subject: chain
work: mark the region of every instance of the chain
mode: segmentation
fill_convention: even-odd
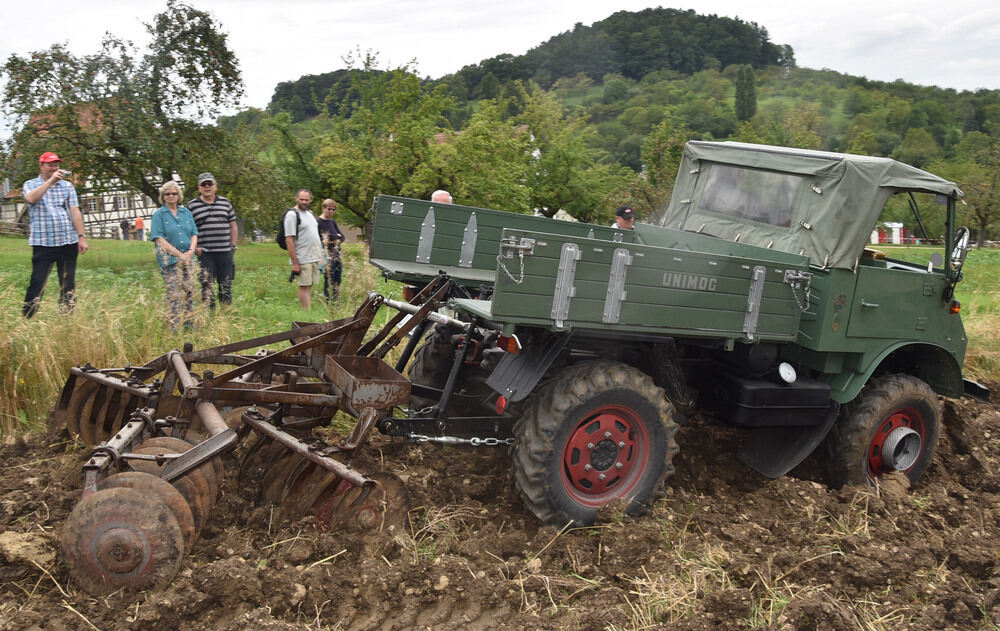
[[[440,444],[455,445],[467,444],[474,446],[491,446],[512,445],[516,441],[513,437],[502,439],[494,437],[487,437],[483,438],[475,437],[467,439],[453,436],[444,436],[434,437],[412,433],[407,435],[407,438],[413,441],[421,443],[431,442]]]
[[[811,280],[812,274],[808,272],[802,272],[791,270],[786,270],[785,275],[784,282],[790,286],[792,294],[800,311],[805,312],[811,307]]]
[[[509,271],[503,262],[503,254],[497,254],[497,261],[500,267],[515,284],[521,284],[524,280],[524,255],[522,250],[517,251],[520,264],[520,271],[519,278],[515,278]]]
[[[398,405],[396,409],[401,411],[408,418],[420,417],[425,416],[435,411],[439,408],[439,403],[435,403],[420,410],[414,410]]]
[[[803,292],[801,287],[792,287],[792,294],[801,312],[807,312],[811,305],[811,287],[807,284]],[[802,298],[799,297],[799,292],[802,292],[803,294]],[[797,293],[796,289],[800,290]]]

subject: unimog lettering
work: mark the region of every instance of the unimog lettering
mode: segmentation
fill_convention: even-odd
[[[718,279],[710,276],[672,272],[668,272],[664,274],[663,283],[664,287],[683,289],[691,289],[701,291],[717,291]]]

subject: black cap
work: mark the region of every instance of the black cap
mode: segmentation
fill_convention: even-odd
[[[625,219],[634,219],[634,212],[632,208],[628,206],[621,206],[616,210],[616,215]]]

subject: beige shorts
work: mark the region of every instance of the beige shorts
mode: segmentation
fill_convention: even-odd
[[[319,271],[319,262],[313,262],[311,263],[300,263],[301,272],[298,276],[298,286],[311,286],[322,281]]]

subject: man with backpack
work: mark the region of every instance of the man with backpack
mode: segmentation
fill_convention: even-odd
[[[311,308],[311,287],[321,279],[319,268],[323,255],[317,220],[310,208],[312,193],[304,188],[297,192],[297,205],[285,213],[282,225],[284,229],[283,236],[279,230],[279,246],[282,235],[290,257],[292,273],[290,279],[298,278],[298,298],[301,306],[307,310]]]

